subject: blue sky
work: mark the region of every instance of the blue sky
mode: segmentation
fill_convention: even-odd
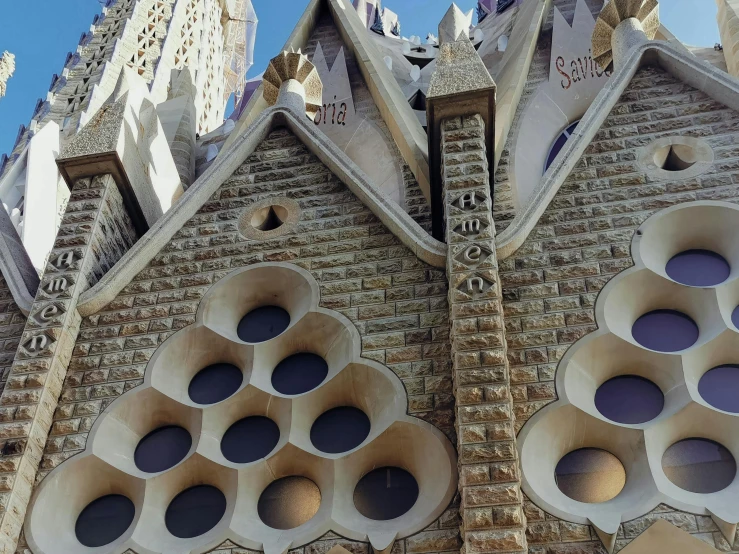
[[[67,52],[74,50],[82,33],[88,30],[94,15],[100,11],[98,0],[4,0],[0,25],[0,52],[8,50],[16,54],[17,70],[9,83],[7,96],[0,100],[0,153],[10,153],[19,125],[28,123],[37,99],[46,95],[53,74],[61,71]],[[264,69],[269,59],[280,50],[302,13],[308,0],[252,0],[260,20],[254,66],[249,75],[256,75]],[[696,45],[712,45],[719,40],[716,24],[716,8],[714,0],[661,0],[661,16],[663,23],[685,43]],[[450,4],[450,0],[385,0],[384,4],[399,14],[404,36],[415,34],[424,37],[428,31],[435,31],[440,19]],[[476,0],[456,0],[462,9],[469,9],[476,5]],[[25,31],[31,26],[32,32]]]

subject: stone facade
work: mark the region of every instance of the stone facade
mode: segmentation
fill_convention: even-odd
[[[553,380],[558,362],[572,343],[595,329],[594,305],[599,292],[614,275],[633,265],[629,246],[636,228],[656,211],[678,203],[699,200],[734,200],[739,198],[739,152],[735,146],[739,136],[739,115],[659,69],[641,68],[594,140],[521,248],[500,263],[514,411],[518,430],[534,413],[557,398]],[[638,150],[658,138],[676,135],[705,138],[713,148],[717,161],[710,172],[692,179],[657,181],[638,161]],[[588,527],[550,519],[530,502],[527,506],[529,545],[532,552],[568,552],[575,547],[600,553],[601,543]],[[697,517],[664,507],[641,519],[623,525],[622,547],[656,517],[664,517],[723,551],[731,550],[709,518]]]

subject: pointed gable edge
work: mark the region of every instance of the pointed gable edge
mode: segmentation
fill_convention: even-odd
[[[572,172],[582,156],[641,67],[655,63],[663,70],[732,109],[739,111],[739,81],[719,69],[699,60],[686,51],[664,41],[647,41],[634,49],[621,68],[617,69],[583,116],[575,132],[545,174],[538,189],[527,206],[498,237],[497,251],[499,259],[504,259],[513,254],[525,241],[562,185]]]
[[[381,55],[372,42],[349,0],[311,0],[303,15],[288,39],[283,49],[287,51],[305,48],[323,9],[329,13],[346,47],[352,51],[364,80],[377,107],[404,159],[414,175],[427,201],[431,202],[427,136],[394,77],[385,64]],[[247,105],[235,129],[225,144],[225,152],[268,105],[262,98],[261,84]]]
[[[309,125],[308,120],[286,107],[277,105],[263,112],[249,129],[240,136],[190,188],[183,194],[178,203],[153,225],[149,230],[97,284],[82,295],[78,305],[78,312],[83,316],[93,315],[116,298],[122,289],[130,283],[167,244],[182,227],[258,147],[275,127],[286,126],[339,179],[364,203],[395,236],[421,260],[439,269],[446,266],[447,246],[433,239],[405,212],[394,202],[384,197],[378,189],[368,182],[364,173],[357,169],[345,153],[339,149],[320,131]]]

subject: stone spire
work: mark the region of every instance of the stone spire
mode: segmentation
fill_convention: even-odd
[[[452,3],[449,9],[443,18],[439,25],[439,43],[453,42],[463,39],[461,38],[469,39],[469,31],[472,24],[473,9],[466,13],[462,12],[456,3]]]
[[[0,99],[5,95],[7,87],[7,82],[13,75],[15,68],[15,56],[7,51],[0,57]]]

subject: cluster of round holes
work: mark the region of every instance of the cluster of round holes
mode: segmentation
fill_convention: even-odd
[[[633,375],[623,375],[611,379],[607,381],[597,389],[595,397],[595,405],[599,412],[610,420],[620,423],[629,424],[638,424],[645,423],[654,419],[662,412],[664,405],[664,396],[660,388],[648,379]]]
[[[278,445],[286,440],[281,431],[284,419],[296,405],[284,398],[296,397],[295,402],[306,402],[297,397],[314,390],[327,381],[329,362],[315,353],[298,351],[276,362],[267,377],[275,391],[285,397],[268,399],[263,380],[254,381],[253,369],[243,370],[231,363],[214,363],[199,369],[189,381],[176,386],[184,387],[191,402],[208,410],[210,425],[227,412],[239,406],[231,397],[240,392],[246,380],[251,388],[244,396],[275,407],[276,421],[265,415],[247,415],[230,424],[220,438],[220,453],[228,462],[242,466],[248,475],[260,475],[260,461],[277,454]],[[259,519],[267,527],[280,530],[296,529],[311,521],[321,509],[321,480],[314,481],[302,475],[299,468],[265,485],[254,500]],[[184,461],[194,449],[197,455],[215,462],[212,446],[203,446],[206,426],[199,417],[180,412],[191,423],[161,425],[144,435],[135,446],[133,460],[137,470],[150,475],[172,470]],[[393,520],[415,507],[419,494],[419,485],[412,473],[400,467],[388,466],[355,476],[353,497],[356,510],[365,517],[379,521]],[[175,492],[165,507],[164,524],[173,538],[190,539],[204,535],[220,525],[228,510],[230,492],[222,482],[194,484],[189,480],[190,487]],[[346,455],[366,442],[373,428],[371,418],[361,409],[346,403],[325,409],[313,417],[307,437],[315,450],[326,454],[323,460],[334,460],[336,455]],[[78,542],[84,546],[97,547],[111,544],[129,531],[135,520],[136,504],[127,494],[108,494],[88,502],[77,515],[75,531]],[[291,327],[290,314],[281,307],[261,305],[240,318],[235,330],[239,340],[248,345],[255,345],[275,339]],[[403,429],[409,422],[395,422],[384,413],[375,434],[396,423]],[[305,451],[301,438],[289,446],[298,448],[303,454],[315,457],[315,452]],[[203,425],[197,448],[193,446],[197,438],[187,429]],[[392,385],[382,393],[402,394],[400,386]],[[163,354],[159,367],[169,368],[169,359]],[[162,414],[183,408],[174,406],[162,409]],[[271,353],[273,346],[266,346],[260,355]],[[446,501],[450,499],[454,489],[450,482]],[[352,362],[350,372],[363,365]],[[381,434],[377,440],[386,440],[387,434]],[[441,504],[430,509],[441,510]],[[223,355],[233,358],[234,352]]]

